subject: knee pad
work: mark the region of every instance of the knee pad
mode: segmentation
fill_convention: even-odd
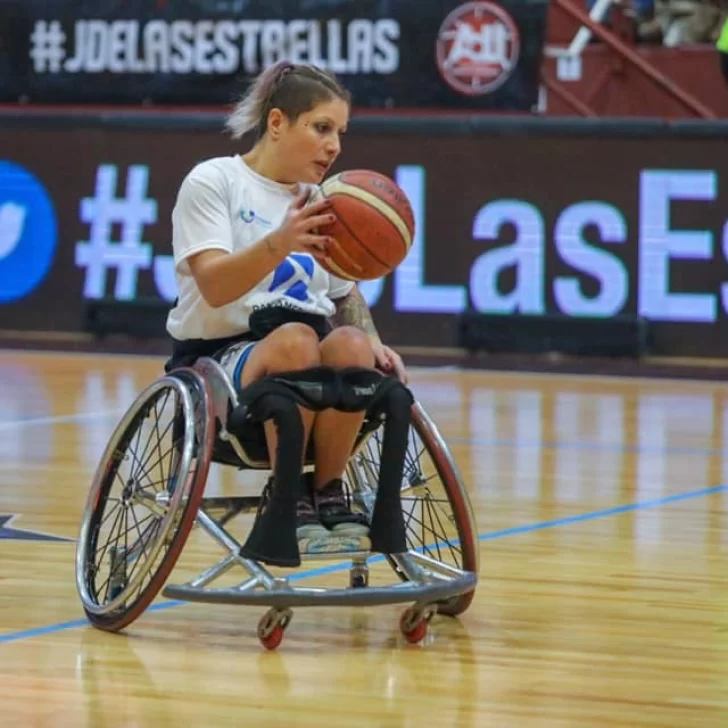
[[[337,406],[339,386],[337,372],[329,367],[321,366],[302,370],[279,373],[265,377],[246,386],[239,393],[239,405],[257,419],[264,419],[262,415],[266,407],[265,403],[270,396],[277,395],[283,397],[314,411],[318,411]]]

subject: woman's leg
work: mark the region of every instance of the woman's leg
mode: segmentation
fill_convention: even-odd
[[[324,365],[337,369],[354,366],[369,368],[374,367],[374,355],[368,336],[354,327],[343,327],[333,330],[320,345],[313,330],[301,324],[287,324],[278,328],[255,346],[243,368],[240,385],[244,386],[265,376],[283,371],[290,371]],[[355,440],[364,418],[364,413],[347,413],[332,409],[321,412],[316,416],[309,410],[301,408],[306,434],[310,431],[312,423],[316,454],[314,487],[318,489],[333,480],[341,477],[351,454]],[[268,445],[271,450],[270,457],[273,464],[277,438],[272,424],[266,431]]]
[[[321,364],[318,338],[314,330],[304,324],[291,323],[283,325],[276,329],[254,347],[243,367],[239,385],[243,387],[266,376],[281,372],[300,370],[315,367]],[[271,464],[274,470],[277,444],[277,435],[273,422],[265,422],[266,438]],[[304,426],[304,445],[308,440],[314,415],[309,409],[298,406]]]
[[[366,413],[347,413],[332,409],[315,414],[304,408],[299,408],[303,419],[306,441],[312,428],[316,454],[314,480],[313,484],[319,509],[318,517],[314,512],[306,495],[300,500],[298,509],[299,537],[321,536],[319,521],[341,534],[356,536],[365,535],[368,531],[365,520],[349,511],[342,487],[341,479]],[[369,368],[374,366],[373,350],[366,334],[352,327],[337,328],[320,344],[314,331],[305,325],[293,323],[283,325],[255,345],[244,364],[240,378],[240,386],[245,386],[265,376],[284,371],[291,371],[323,365],[338,369],[355,366]],[[271,463],[274,468],[277,439],[274,425],[266,422],[266,437]]]
[[[266,376],[281,372],[306,369],[319,366],[321,362],[318,337],[311,327],[297,323],[288,323],[279,327],[255,345],[243,367],[239,385],[243,387]],[[325,537],[329,532],[321,525],[309,491],[304,491],[298,501],[297,508],[297,539]],[[275,425],[269,421],[264,424],[270,462],[274,471],[278,439]],[[306,408],[299,406],[304,429],[304,453],[305,453],[315,414]]]
[[[351,512],[343,487],[342,477],[365,416],[364,412],[347,413],[332,409],[320,412],[313,423],[313,438],[315,450],[314,497],[320,522],[336,534],[351,537],[364,537],[370,532],[364,515]],[[374,368],[375,360],[371,344],[366,334],[353,327],[341,327],[330,333],[322,343],[320,347],[322,364],[337,369],[351,367]]]
[[[313,438],[315,446],[315,473],[314,486],[317,490],[334,479],[342,477],[364,418],[365,412],[348,413],[331,409],[319,413],[315,420],[313,428]],[[352,367],[373,368],[375,361],[371,344],[366,334],[355,328],[346,326],[336,329],[325,338],[320,347],[321,364],[337,369]]]

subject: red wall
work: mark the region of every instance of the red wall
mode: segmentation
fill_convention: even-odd
[[[582,55],[582,79],[576,82],[564,82],[564,88],[588,104],[601,116],[655,116],[671,118],[696,118],[692,112],[633,65],[622,59],[601,42],[593,40]],[[619,13],[613,14],[614,28],[631,47],[669,79],[722,118],[728,117],[728,87],[721,72],[718,52],[710,45],[673,48],[651,45],[635,45],[633,21]],[[547,44],[568,47],[580,25],[558,6],[552,3],[548,17]],[[548,93],[547,114],[551,116],[578,115],[569,105],[552,92]],[[544,58],[543,70],[552,78],[557,79],[556,59]],[[610,68],[616,70],[594,95],[592,91]]]
[[[600,116],[657,116],[671,118],[697,118],[686,107],[630,63],[620,59],[610,49],[594,44],[585,49],[582,59],[582,77],[580,81],[564,83],[564,87],[584,101],[588,100],[591,91],[606,69],[613,68],[617,70],[591,100],[590,104]],[[692,95],[720,117],[728,117],[728,87],[722,75],[717,51],[710,47],[686,47],[675,49],[656,47],[644,47],[639,49],[640,54],[673,82]],[[553,93],[549,91],[547,115],[576,115],[575,111]],[[556,78],[556,60],[545,58],[543,68],[552,78]]]

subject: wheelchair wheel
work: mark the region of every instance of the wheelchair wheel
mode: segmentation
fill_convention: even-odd
[[[208,385],[195,371],[181,369],[156,381],[140,394],[119,423],[104,452],[93,480],[82,521],[76,554],[76,574],[77,588],[87,617],[94,626],[107,631],[120,631],[140,616],[156,596],[174,567],[196,517],[206,482],[214,440],[214,417]]]
[[[410,551],[446,566],[478,574],[479,558],[477,527],[468,495],[453,459],[437,428],[419,403],[415,403],[412,412],[412,419],[404,468],[401,499],[406,529],[407,544]],[[372,433],[348,463],[346,480],[354,499],[364,511],[373,512],[381,458],[383,431],[381,427]],[[474,590],[438,604],[437,613],[455,616],[464,612],[472,602]],[[408,579],[392,558],[388,557],[390,564],[402,580]]]

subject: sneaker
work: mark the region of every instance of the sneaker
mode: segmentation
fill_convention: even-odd
[[[297,540],[321,538],[329,537],[329,532],[321,523],[316,511],[308,484],[306,479],[302,479],[301,487],[302,493],[297,502],[296,507],[296,532]]]
[[[314,495],[320,523],[335,535],[358,537],[369,535],[369,525],[365,515],[351,511],[348,497],[344,490],[341,479],[334,479],[323,488],[316,491]]]

